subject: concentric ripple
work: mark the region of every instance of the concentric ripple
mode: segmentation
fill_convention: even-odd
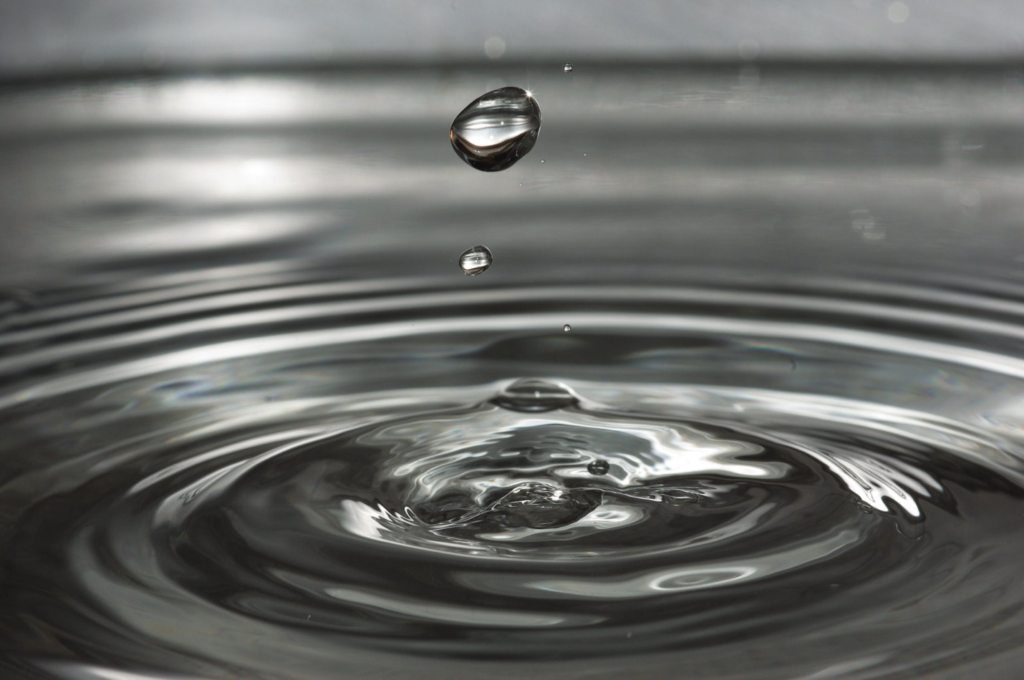
[[[969,295],[893,286],[883,296],[833,280],[800,287],[485,286],[469,292],[426,281],[347,283],[322,279],[203,291],[118,291],[12,314],[0,339],[0,417],[5,422],[0,487],[0,666],[12,676],[78,677],[105,668],[202,677],[476,677],[509,669],[543,678],[565,677],[584,658],[589,677],[663,676],[677,670],[714,677],[890,677],[914,668],[968,669],[1012,653],[1024,643],[1024,590],[1018,562],[1024,551],[1020,328],[1024,307]]]

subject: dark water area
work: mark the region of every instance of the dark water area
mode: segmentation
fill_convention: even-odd
[[[0,676],[19,679],[628,677],[785,678],[1015,677],[1024,640],[1024,410],[1024,238],[1021,230],[1024,79],[1010,67],[591,66],[575,56],[573,67],[387,69],[9,84],[0,99]],[[526,87],[545,113],[533,151],[499,173],[478,173],[454,155],[448,131],[457,113],[489,89]],[[468,277],[459,254],[486,242],[489,266]]]

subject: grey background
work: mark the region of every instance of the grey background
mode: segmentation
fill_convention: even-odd
[[[455,63],[487,61],[484,46],[488,38],[499,38],[505,45],[500,60],[523,63],[565,60],[653,61],[760,59],[764,60],[1013,61],[1024,55],[1024,3],[1017,0],[813,0],[698,0],[651,3],[598,0],[539,1],[395,0],[384,1],[294,0],[164,0],[145,2],[129,0],[0,1],[0,77],[10,79],[111,71],[328,65],[362,62],[402,62]]]
[[[382,271],[448,276],[465,247],[484,242],[502,257],[488,278],[602,264],[646,269],[696,267],[896,278],[941,276],[962,281],[1024,277],[1024,61],[1020,60],[1024,1],[753,0],[646,3],[608,2],[333,1],[67,0],[0,4],[0,141],[0,287],[34,290],[165,274],[196,276],[210,267],[303,266],[314,259],[350,276],[380,275]],[[504,173],[471,171],[453,154],[446,134],[454,114],[479,94],[507,84],[533,89],[544,110],[544,128],[532,156]],[[565,60],[577,64],[570,77],[561,71]]]

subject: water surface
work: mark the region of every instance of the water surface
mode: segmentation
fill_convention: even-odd
[[[0,670],[17,678],[202,677],[475,677],[510,674],[549,678],[668,676],[738,678],[1012,677],[1021,642],[1024,489],[1020,400],[1024,367],[1019,251],[1019,116],[1024,99],[1012,69],[807,69],[751,66],[629,70],[575,61],[574,69],[383,70],[297,76],[222,76],[9,88],[0,99],[0,209],[5,247],[0,248]],[[475,173],[453,155],[446,136],[453,114],[483,91],[525,82],[544,104],[545,130],[534,159],[495,174]],[[459,252],[485,242],[501,264],[474,278],[459,272]]]

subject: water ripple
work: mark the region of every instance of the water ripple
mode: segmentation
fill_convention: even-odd
[[[5,424],[0,483],[0,660],[57,673],[69,659],[203,676],[330,677],[337,674],[474,677],[515,660],[552,679],[577,658],[608,660],[607,676],[623,676],[619,660],[642,655],[645,665],[719,663],[756,648],[760,662],[732,668],[730,677],[758,677],[764,663],[793,675],[852,670],[867,676],[899,672],[893,659],[946,664],[967,646],[1019,644],[1024,594],[1016,567],[1024,539],[1016,519],[1024,509],[1024,424],[1018,403],[1024,372],[1017,307],[915,289],[850,288],[839,282],[778,291],[744,288],[487,284],[472,292],[428,279],[364,282],[300,281],[278,273],[230,287],[172,283],[150,292],[135,289],[14,312],[0,341],[0,414]],[[839,644],[851,662],[829,655]]]

